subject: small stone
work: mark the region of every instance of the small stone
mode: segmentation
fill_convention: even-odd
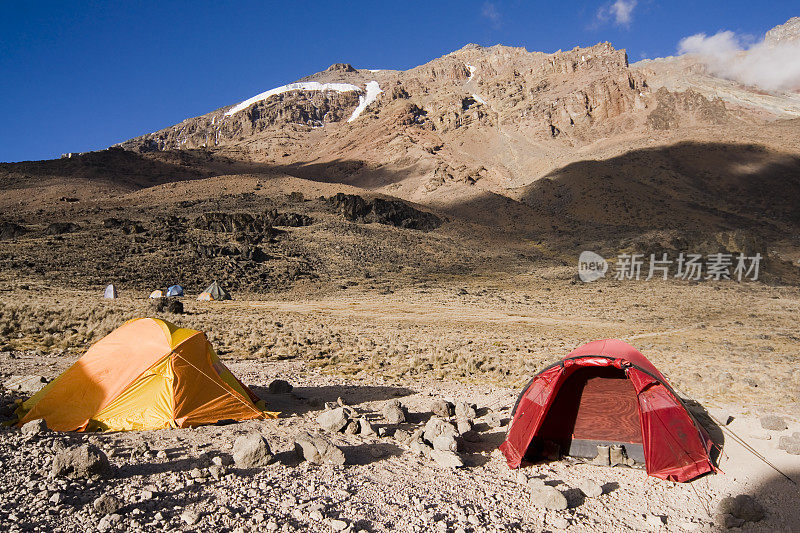
[[[498,428],[502,426],[504,421],[502,416],[499,412],[490,411],[485,418],[487,425],[493,428]]]
[[[121,521],[122,517],[117,514],[107,514],[101,518],[97,525],[97,530],[101,532],[105,532],[114,529]]]
[[[593,498],[601,496],[603,492],[602,486],[593,481],[588,479],[584,479],[578,484],[577,488],[587,497]]]
[[[791,455],[800,455],[800,442],[794,442],[789,444],[784,448],[787,453]]]
[[[252,432],[236,439],[233,449],[233,458],[237,467],[242,468],[257,468],[267,466],[273,458],[269,445],[260,433],[256,432]]]
[[[338,432],[344,429],[349,420],[348,416],[343,407],[339,407],[334,409],[324,412],[317,417],[317,422],[324,430],[332,432]]]
[[[195,524],[199,521],[201,517],[199,513],[191,509],[185,509],[180,515],[181,520],[185,523],[190,526]]]
[[[333,530],[338,532],[343,531],[348,527],[348,523],[343,520],[335,519],[329,519],[329,525]]]
[[[729,514],[720,514],[714,514],[714,523],[719,527],[726,529],[731,529],[741,527],[745,522],[743,519],[737,518]]]
[[[711,408],[708,412],[713,421],[723,426],[729,425],[735,418],[726,411],[726,410],[718,408]]]
[[[568,503],[566,497],[558,490],[548,485],[543,485],[532,491],[531,501],[535,506],[553,510],[562,510],[568,508]]]
[[[403,429],[397,429],[394,433],[394,439],[401,443],[406,443],[410,440],[411,434],[407,431]]]
[[[360,425],[357,420],[349,420],[344,429],[343,432],[348,435],[355,435],[359,433],[360,429]]]
[[[446,468],[456,468],[463,467],[464,465],[463,461],[459,455],[451,451],[437,450],[433,449],[430,453],[430,457],[439,465]]]
[[[463,418],[460,418],[456,421],[458,433],[462,435],[469,432],[473,429],[473,424],[471,420]]]
[[[431,456],[432,448],[425,443],[422,439],[416,439],[411,441],[409,446],[411,451],[417,455],[421,455],[428,458]]]
[[[778,416],[774,415],[770,415],[761,417],[760,422],[763,429],[771,430],[776,431],[782,431],[788,428],[788,427],[783,417]]]
[[[462,418],[471,420],[475,419],[476,415],[476,406],[467,402],[463,401],[458,401],[455,406],[455,416],[458,418]]]
[[[52,494],[48,501],[54,505],[56,505],[60,504],[63,500],[63,495],[59,492],[54,492],[56,493]]]
[[[271,382],[268,387],[269,394],[279,394],[288,393],[292,391],[293,387],[288,381],[281,379],[276,379]]]
[[[652,528],[661,528],[666,522],[665,517],[658,515],[648,514],[646,518],[647,524]]]
[[[112,495],[104,494],[94,500],[93,505],[94,508],[100,515],[113,514],[123,507],[124,503],[118,498]]]
[[[430,409],[433,414],[440,417],[447,418],[453,416],[454,412],[454,405],[446,400],[440,399],[436,399],[431,402]]]
[[[24,438],[29,439],[33,438],[46,432],[48,429],[45,419],[38,419],[25,423],[21,428],[21,432]]]
[[[358,419],[359,430],[359,434],[363,436],[375,436],[376,434],[374,427],[372,425],[366,418],[362,417],[363,418]]]
[[[221,477],[225,475],[226,471],[225,466],[215,464],[210,466],[208,470],[211,477],[218,481]]]

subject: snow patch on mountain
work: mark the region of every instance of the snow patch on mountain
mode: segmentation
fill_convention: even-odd
[[[378,95],[382,92],[377,81],[369,81],[366,86],[366,96],[359,96],[359,104],[353,112],[351,116],[348,120],[348,122],[352,122],[372,103],[377,99]]]
[[[361,93],[362,89],[355,85],[346,83],[322,83],[313,81],[311,82],[302,82],[292,83],[269,90],[259,94],[238,104],[229,110],[225,112],[225,116],[230,116],[249,107],[253,104],[268,99],[269,97],[292,91],[331,91],[342,92],[357,91]]]
[[[469,72],[469,76],[467,80],[467,82],[471,81],[474,76],[475,70],[476,72],[476,67],[472,65],[468,64],[465,65]]]

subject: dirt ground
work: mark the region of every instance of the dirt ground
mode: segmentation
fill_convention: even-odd
[[[429,418],[432,398],[468,401],[507,414],[522,386],[535,371],[589,340],[618,337],[641,349],[681,393],[696,400],[716,418],[734,417],[727,427],[795,481],[800,479],[798,459],[777,448],[779,437],[799,430],[796,319],[800,301],[798,289],[753,283],[601,282],[586,284],[570,282],[566,270],[554,269],[500,279],[488,277],[402,287],[389,294],[352,287],[316,297],[310,292],[267,299],[237,299],[229,302],[197,302],[190,294],[184,300],[187,314],[162,316],[183,326],[203,329],[236,375],[283,414],[279,420],[194,429],[68,437],[100,443],[121,471],[121,478],[83,489],[84,500],[107,489],[142,511],[125,513],[122,524],[130,529],[258,530],[271,520],[283,530],[329,530],[339,518],[354,530],[403,531],[567,530],[572,531],[712,531],[714,508],[724,495],[750,494],[766,508],[764,520],[744,525],[747,531],[800,530],[796,487],[725,433],[719,473],[682,485],[650,478],[640,469],[602,467],[571,461],[548,462],[525,468],[526,477],[541,478],[567,495],[569,509],[549,512],[532,504],[529,486],[519,481],[496,449],[508,427],[492,428],[477,419],[481,440],[467,445],[464,469],[444,470],[392,438],[326,434],[345,450],[349,465],[342,467],[297,465],[291,453],[292,437],[300,430],[319,430],[314,418],[325,403],[341,399],[381,426],[380,409],[385,402],[397,398],[410,409],[410,429]],[[116,301],[102,300],[96,292],[48,287],[14,282],[1,294],[5,350],[0,355],[3,376],[37,373],[51,379],[77,359],[87,345],[129,318],[151,314],[145,293],[124,290]],[[276,465],[257,472],[233,472],[219,481],[204,478],[187,483],[194,461],[203,455],[228,454],[236,435],[254,429],[264,434],[276,454]],[[76,496],[47,515],[27,525],[47,529],[58,518],[64,531],[80,530],[101,518]],[[9,445],[3,447],[4,479],[32,475]],[[789,428],[782,432],[762,430],[758,418],[769,413],[785,417]],[[154,484],[165,505],[137,504],[137,494]],[[576,487],[588,477],[604,487],[603,496],[586,498]],[[278,377],[296,386],[292,394],[270,395],[265,387]],[[37,498],[14,498],[20,516],[37,507]],[[190,527],[179,515],[188,508],[200,510],[200,521]],[[153,454],[128,456],[143,441]],[[17,437],[6,429],[0,435],[10,445]],[[75,329],[70,321],[89,325],[85,331]],[[152,457],[159,450],[167,450],[165,458]]]

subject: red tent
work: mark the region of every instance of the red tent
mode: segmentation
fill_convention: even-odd
[[[712,443],[707,433],[694,419],[661,373],[639,352],[624,341],[611,339],[591,342],[576,349],[559,362],[545,369],[534,377],[524,389],[515,406],[506,440],[500,447],[511,468],[518,468],[523,461],[534,462],[554,444],[569,455],[592,457],[597,453],[597,444],[624,446],[628,456],[644,462],[649,475],[670,481],[685,482],[715,470],[709,455]]]

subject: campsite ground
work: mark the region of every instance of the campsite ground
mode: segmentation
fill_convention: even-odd
[[[685,485],[648,478],[642,470],[557,462],[525,468],[528,477],[540,477],[566,494],[571,507],[564,511],[543,511],[531,502],[531,488],[519,482],[496,450],[505,429],[479,424],[481,442],[467,444],[466,468],[451,472],[415,455],[395,439],[327,434],[344,449],[351,465],[342,467],[295,465],[289,451],[297,431],[318,429],[315,419],[324,402],[342,398],[380,426],[380,406],[395,398],[406,404],[417,424],[427,419],[431,399],[467,400],[507,415],[521,387],[535,371],[588,340],[602,336],[622,338],[637,347],[663,371],[679,391],[695,399],[718,419],[725,413],[735,418],[728,427],[796,481],[800,475],[796,457],[778,449],[778,437],[798,430],[800,370],[795,366],[800,290],[756,284],[599,281],[594,284],[571,283],[568,269],[551,268],[509,276],[489,276],[412,284],[383,280],[394,292],[343,285],[336,290],[316,291],[301,287],[270,296],[240,295],[232,302],[197,302],[185,297],[186,314],[162,317],[206,332],[234,373],[283,413],[282,419],[208,428],[68,437],[97,442],[121,470],[118,478],[70,490],[63,504],[47,504],[49,496],[62,489],[37,476],[25,447],[42,448],[7,430],[1,432],[4,483],[20,479],[32,489],[22,494],[4,494],[0,512],[7,521],[13,509],[19,527],[26,523],[46,529],[60,522],[65,531],[84,529],[101,518],[83,503],[108,490],[141,511],[123,513],[124,527],[233,530],[273,520],[282,528],[325,530],[336,517],[369,530],[559,530],[584,531],[715,530],[710,514],[723,495],[751,494],[766,507],[767,517],[748,531],[799,530],[796,508],[798,489],[727,436],[719,473]],[[0,294],[5,347],[0,357],[3,375],[39,373],[50,379],[76,360],[85,347],[127,319],[152,313],[145,292],[123,291],[119,299],[105,302],[94,293],[16,281]],[[254,428],[264,434],[277,454],[277,464],[262,471],[231,471],[232,477],[188,481],[200,456],[228,454],[236,436]],[[790,429],[782,432],[763,430],[757,419],[766,413],[785,416]],[[296,387],[293,395],[270,395],[265,387],[275,378],[287,379]],[[588,477],[604,487],[605,495],[585,499],[576,487]],[[189,527],[180,516],[188,508],[201,512],[200,522]],[[138,502],[146,487],[156,490],[158,502]],[[151,451],[129,455],[144,442]]]

